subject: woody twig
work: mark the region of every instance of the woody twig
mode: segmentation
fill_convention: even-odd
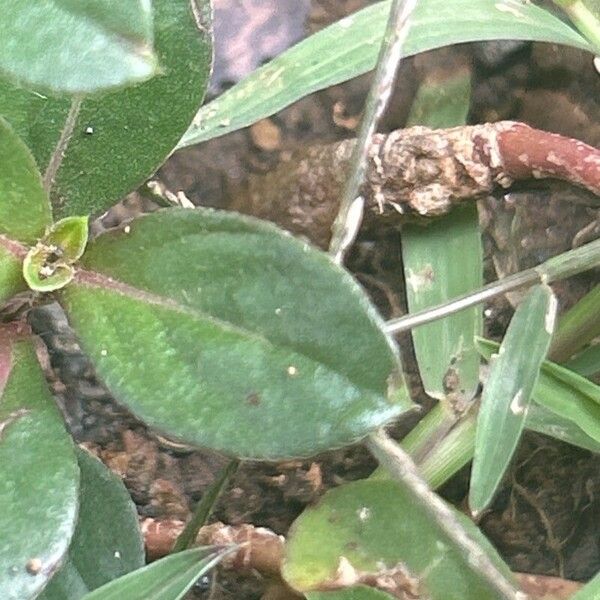
[[[600,195],[600,150],[577,140],[532,128],[520,122],[503,121],[495,123],[460,127],[443,130],[415,127],[375,136],[369,150],[366,183],[362,191],[366,202],[364,227],[374,229],[397,228],[408,218],[419,217],[425,219],[445,214],[456,204],[492,193],[496,188],[507,188],[516,180],[553,178],[568,182]],[[235,197],[232,208],[262,218],[273,220],[286,229],[309,238],[323,248],[328,246],[355,141],[347,140],[335,144],[312,147],[293,156],[269,174],[252,176],[246,188]]]

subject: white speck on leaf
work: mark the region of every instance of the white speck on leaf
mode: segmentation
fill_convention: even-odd
[[[107,356],[108,355],[108,351],[106,349],[102,349],[100,353],[102,357],[103,356]]]
[[[558,306],[558,302],[556,296],[552,293],[550,300],[545,316],[544,326],[547,333],[552,334],[554,330],[555,326]]]
[[[371,515],[371,510],[367,507],[361,507],[357,512],[359,520],[364,522],[365,521],[369,519]]]
[[[291,365],[287,368],[287,372],[289,376],[295,376],[298,374],[298,370],[295,366]]]
[[[495,8],[500,11],[509,13],[518,18],[524,19],[525,15],[520,11],[518,5],[516,5],[509,0],[503,0],[505,1],[495,3]]]
[[[515,416],[522,415],[525,411],[524,397],[523,390],[520,388],[513,398],[510,404],[510,410]]]

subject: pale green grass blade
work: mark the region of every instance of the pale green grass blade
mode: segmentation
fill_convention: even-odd
[[[409,312],[417,312],[469,292],[483,285],[482,247],[476,207],[466,205],[426,227],[408,224],[402,230],[402,249]],[[415,329],[411,332],[421,377],[426,393],[441,400],[449,391],[469,399],[475,394],[479,381],[479,354],[474,345],[474,336],[480,334],[482,325],[481,306],[476,306]],[[449,127],[465,123],[469,106],[471,87],[469,72],[459,70],[442,80],[438,76],[422,84],[415,99],[407,125],[423,125],[433,127]]]
[[[496,356],[492,357],[489,377],[485,385],[478,418],[473,466],[469,496],[469,504],[473,514],[479,514],[490,503],[516,448],[524,426],[529,406],[542,363],[547,353],[554,328],[557,306],[556,298],[548,286],[539,284],[531,290],[517,309]]]
[[[562,428],[564,420],[570,422],[593,441],[587,443],[586,447],[595,442],[600,443],[600,407],[597,402],[600,394],[600,386],[563,367],[547,361],[543,363],[533,396],[536,403],[557,417],[555,425]],[[498,348],[497,344],[488,340],[477,339],[477,346],[484,357],[489,359]],[[547,430],[542,432],[577,445],[583,445],[575,440],[580,436],[574,435],[575,442],[554,434],[548,416],[543,416],[547,426]]]
[[[227,554],[231,553],[231,548],[205,547],[199,547],[170,555],[164,558],[112,581],[84,596],[83,600],[180,600],[191,587],[197,579],[217,565]]]
[[[564,362],[594,339],[600,335],[600,285],[597,285],[560,318],[549,354],[550,359],[556,362]]]
[[[600,372],[600,344],[597,344],[590,346],[575,356],[564,365],[569,369],[576,372],[585,377],[590,377]]]
[[[386,0],[364,9],[306,39],[255,72],[199,111],[177,148],[183,148],[244,127],[275,113],[308,94],[355,77],[374,68],[390,7],[390,1]],[[514,0],[421,0],[413,13],[411,28],[404,47],[405,55],[411,55],[440,47],[464,42],[494,39],[518,39],[544,41],[569,45],[591,51],[591,46],[582,36],[557,17],[535,5]]]
[[[572,600],[597,600],[600,596],[600,572],[587,584],[572,597]]]
[[[592,437],[586,433],[572,421],[552,412],[546,408],[534,402],[531,405],[527,416],[526,427],[527,429],[538,432],[570,444],[593,452],[600,453],[600,440]]]

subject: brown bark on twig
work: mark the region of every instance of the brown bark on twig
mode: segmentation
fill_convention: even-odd
[[[581,186],[600,196],[600,150],[576,140],[534,129],[522,123],[502,121],[496,123],[439,130],[417,127],[374,136],[369,152],[367,182],[362,191],[366,201],[365,227],[375,228],[398,227],[408,216],[433,217],[445,214],[457,203],[489,194],[497,187],[508,188],[514,181],[532,178],[556,178]],[[337,212],[355,140],[347,140],[332,145],[312,147],[295,155],[269,174],[252,176],[244,190],[239,190],[232,202],[233,209],[262,218],[273,220],[290,231],[308,237],[321,247],[326,247],[329,241],[332,224]]]
[[[201,528],[196,539],[197,544],[225,546],[235,544],[240,546],[238,551],[225,558],[224,563],[225,567],[237,570],[255,570],[266,576],[280,577],[280,568],[283,557],[284,539],[268,529],[247,524],[232,526],[217,522]],[[186,525],[183,521],[174,519],[157,520],[150,518],[146,518],[141,521],[141,527],[145,542],[146,552],[149,559],[154,560],[170,553],[177,538]]]
[[[224,567],[237,570],[255,570],[265,576],[275,579],[280,579],[284,548],[284,538],[267,529],[245,524],[232,527],[219,522],[201,528],[197,542],[204,545],[218,545],[241,544],[240,550],[222,563]],[[146,518],[141,520],[141,526],[149,559],[154,560],[166,555],[170,552],[176,539],[186,525],[183,521],[172,519],[158,520]],[[516,577],[520,587],[533,600],[566,600],[582,587],[579,583],[555,577],[516,573]],[[293,597],[293,592],[280,584],[276,584],[275,590],[286,598]]]

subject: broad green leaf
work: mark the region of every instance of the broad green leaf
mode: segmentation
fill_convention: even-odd
[[[232,550],[228,548],[206,547],[199,547],[171,555],[108,583],[92,592],[84,596],[84,600],[179,600],[189,590],[196,580],[215,566]]]
[[[138,219],[119,232],[108,232],[89,245],[75,280],[61,292],[61,301],[99,373],[121,402],[147,423],[170,437],[238,456],[269,459],[307,455],[355,441],[410,407],[394,343],[382,332],[382,322],[359,286],[327,256],[269,224],[236,214],[206,210],[167,209]]]
[[[84,252],[88,237],[88,217],[67,217],[54,224],[37,244],[28,253],[23,262],[23,276],[30,289],[41,292],[53,291],[63,287],[72,280],[75,270],[73,265],[81,256]]]
[[[571,600],[597,600],[600,596],[600,572],[589,582],[573,596]]]
[[[139,528],[136,508],[121,480],[97,459],[84,450],[78,450],[77,456],[81,473],[80,506],[76,527],[66,559],[38,600],[78,600],[91,591],[109,582],[144,566],[145,558],[143,542]]]
[[[75,527],[78,499],[79,472],[72,441],[64,426],[62,417],[55,404],[37,360],[33,344],[20,325],[0,325],[0,508],[0,566],[0,588],[3,600],[27,600],[38,595],[58,567],[66,552]]]
[[[364,9],[332,25],[301,42],[249,76],[200,110],[177,148],[183,148],[244,127],[275,113],[308,94],[353,78],[374,68],[390,8],[390,1],[386,0]],[[495,39],[521,39],[565,44],[591,51],[591,46],[582,36],[557,17],[533,4],[514,0],[420,0],[411,17],[411,25],[403,50],[407,56],[444,46],[465,42]]]
[[[304,595],[308,600],[391,600],[393,597],[386,593],[374,588],[361,585],[350,588],[329,592],[309,592]]]
[[[84,99],[62,162],[54,180],[51,198],[56,219],[72,215],[84,215],[103,210],[137,187],[162,164],[188,126],[202,101],[207,84],[211,62],[211,28],[209,0],[154,0],[155,49],[161,68],[161,74],[140,85]],[[70,102],[66,99],[43,97],[4,82],[0,84],[0,114],[5,116],[29,145],[42,172],[46,171],[51,155],[55,149],[69,112]]]
[[[26,285],[22,275],[22,259],[18,255],[11,251],[3,244],[10,244],[0,235],[0,305],[17,293],[26,290]],[[11,243],[9,247],[13,247]]]
[[[333,489],[326,493],[316,506],[306,509],[291,527],[286,546],[286,555],[282,571],[285,581],[295,589],[302,592],[324,590],[356,584],[395,572],[398,581],[404,581],[413,597],[426,597],[432,600],[497,600],[497,593],[471,567],[467,561],[422,505],[408,490],[391,481],[362,480]],[[502,571],[510,577],[508,569],[472,523],[467,518],[460,519],[468,533],[479,542]]]
[[[568,421],[574,424],[593,440],[600,442],[600,408],[598,401],[600,394],[600,386],[563,367],[547,361],[543,363],[538,381],[534,390],[534,401],[559,417]],[[481,353],[487,358],[492,354],[497,346],[494,342],[478,339],[477,344]]]
[[[485,383],[478,415],[474,456],[469,495],[469,504],[473,514],[479,514],[490,503],[516,448],[525,424],[527,413],[539,372],[549,347],[556,317],[557,301],[551,289],[546,285],[538,285],[530,291],[515,312],[497,355],[491,358],[489,377]]]
[[[70,93],[86,93],[139,81],[152,77],[158,63],[152,51],[152,5],[146,0],[132,0],[116,3],[111,0],[99,0],[84,2],[76,0],[48,0],[33,3],[23,0],[14,0],[2,4],[3,12],[0,22],[0,71],[26,85]]]
[[[45,228],[51,221],[51,215],[49,203],[42,186],[42,181],[34,160],[28,148],[19,138],[7,122],[0,118],[0,233],[17,240],[28,243],[34,242],[44,234]]]

